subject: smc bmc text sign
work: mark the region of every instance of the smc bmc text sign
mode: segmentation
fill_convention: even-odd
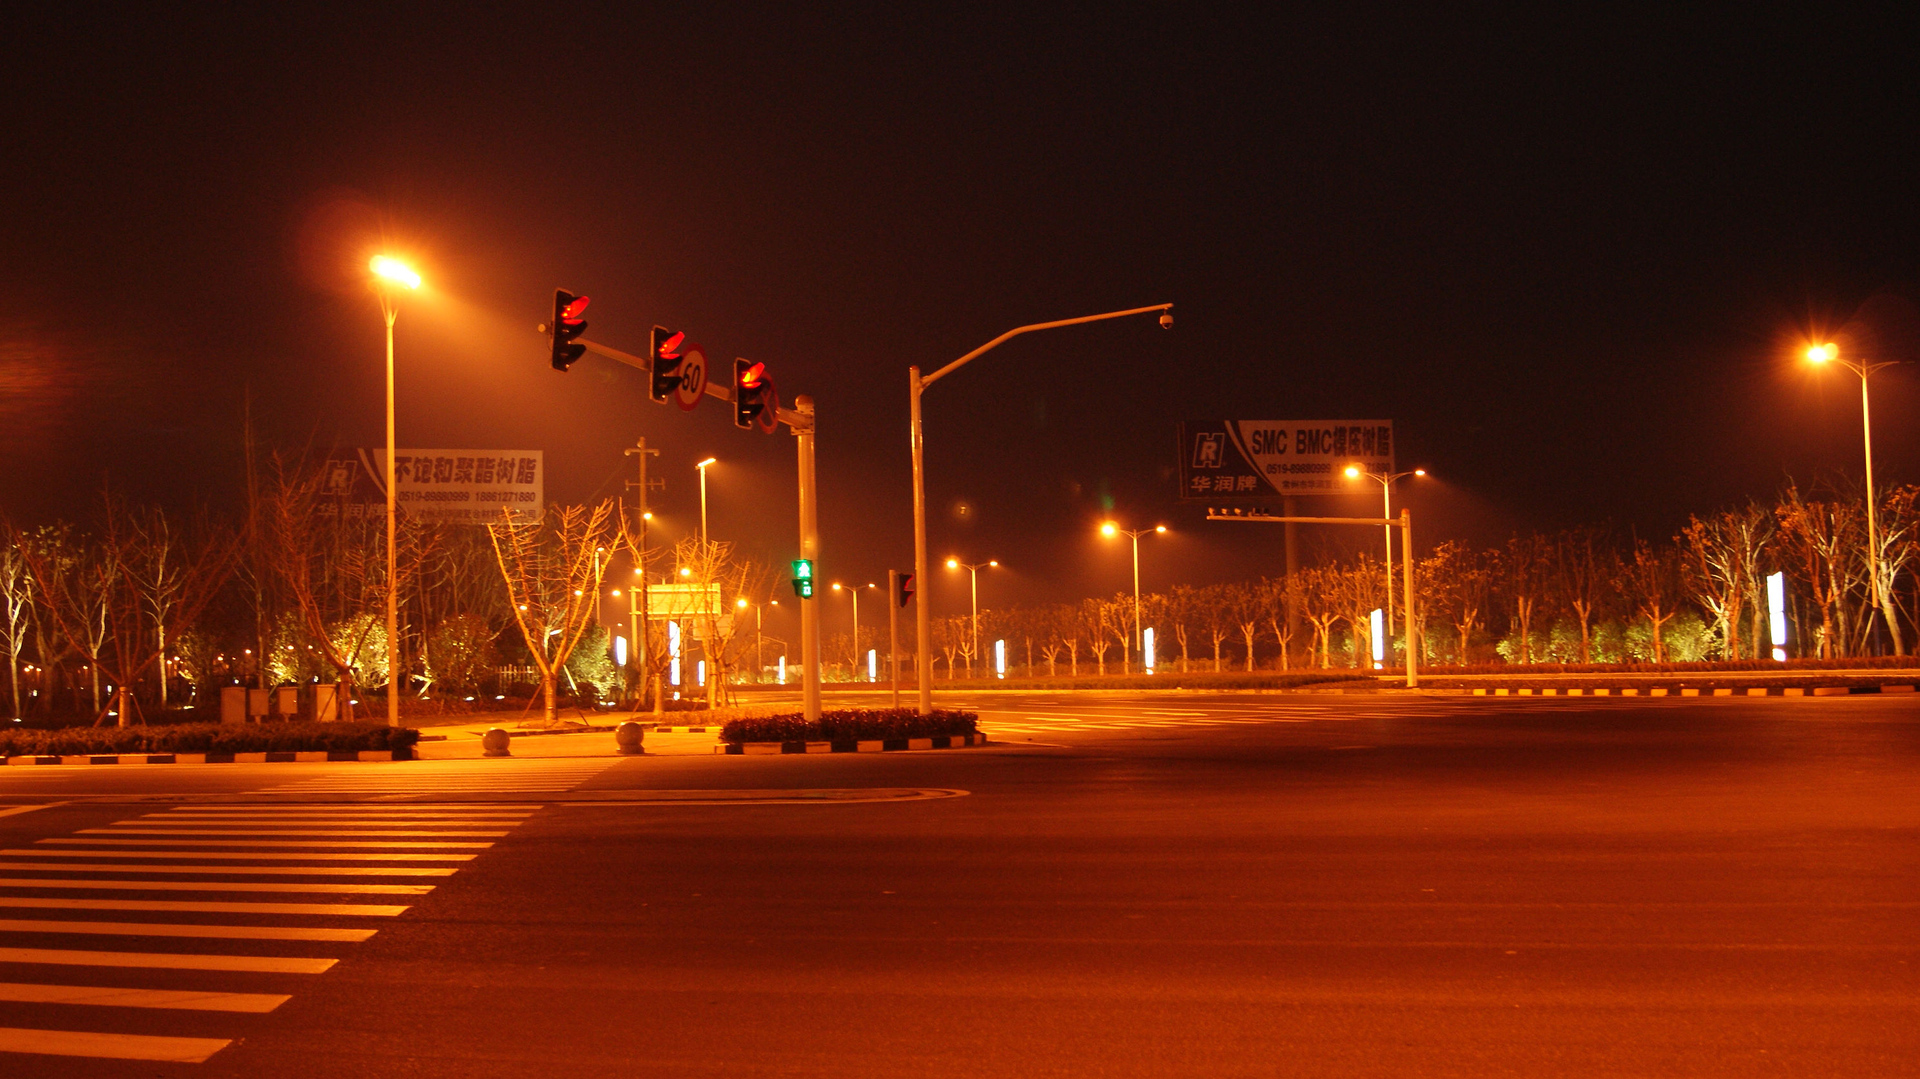
[[[396,502],[401,511],[423,521],[463,524],[500,523],[504,509],[519,521],[536,520],[543,514],[543,452],[538,450],[506,450],[400,449],[394,457]],[[373,516],[383,512],[376,504],[384,504],[384,450],[362,450],[356,458],[329,459],[322,493],[338,499],[338,512],[350,517]]]
[[[1372,472],[1391,472],[1394,462],[1391,420],[1242,420],[1238,421],[1191,421],[1180,424],[1180,479],[1182,500],[1209,502],[1242,499],[1269,499],[1276,495],[1323,494],[1354,491],[1343,470],[1351,464]]]

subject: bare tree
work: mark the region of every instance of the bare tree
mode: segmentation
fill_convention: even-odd
[[[1518,533],[1509,539],[1506,555],[1499,564],[1504,571],[1505,591],[1514,611],[1513,626],[1519,637],[1517,662],[1530,665],[1534,660],[1532,649],[1532,629],[1538,602],[1548,591],[1551,542],[1537,532]]]
[[[1602,530],[1586,527],[1562,531],[1554,540],[1553,577],[1559,601],[1574,614],[1579,633],[1579,663],[1591,663],[1592,631],[1596,614],[1606,589],[1616,574],[1615,556]]]
[[[1654,662],[1665,662],[1667,651],[1662,640],[1663,629],[1679,612],[1678,596],[1681,589],[1677,552],[1667,544],[1657,547],[1636,536],[1630,560],[1624,563],[1617,585],[1649,623]]]
[[[503,512],[501,522],[487,525],[517,625],[541,679],[544,719],[550,723],[557,719],[557,676],[591,621],[605,565],[596,552],[614,542],[614,501],[605,500],[590,506],[552,505],[539,521],[517,521]]]
[[[1683,580],[1694,599],[1713,617],[1726,659],[1742,659],[1741,622],[1746,606],[1761,602],[1754,591],[1759,559],[1773,532],[1773,515],[1755,503],[1741,509],[1724,511],[1704,519],[1694,516],[1678,538],[1681,544]]]

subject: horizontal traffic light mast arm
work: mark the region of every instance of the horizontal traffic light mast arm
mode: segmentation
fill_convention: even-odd
[[[923,388],[1017,335],[1035,331],[1154,312],[1170,311],[1173,305],[1169,303],[1111,312],[1095,315],[1022,326],[1006,332],[978,348],[930,374],[921,377],[920,384]]]
[[[622,351],[603,344],[582,338],[574,342],[595,353],[651,374],[651,364],[646,358]],[[806,426],[809,422],[801,413],[781,406],[777,411],[777,418],[791,427]],[[705,389],[706,394],[729,402],[733,400],[731,388],[709,379]]]

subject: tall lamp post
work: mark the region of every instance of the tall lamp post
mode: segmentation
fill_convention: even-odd
[[[950,569],[967,569],[970,575],[971,609],[971,651],[974,656],[979,656],[979,636],[977,590],[977,572],[981,568],[998,566],[997,560],[990,560],[984,563],[972,564],[961,563],[956,558],[949,558],[945,565]],[[969,667],[971,677],[971,657]]]
[[[707,521],[707,468],[716,463],[716,458],[710,457],[696,464],[699,476],[700,504],[700,531],[699,536],[702,548],[702,556],[705,557],[705,548],[708,536]]]
[[[1136,651],[1144,658],[1145,653],[1142,626],[1138,538],[1143,535],[1151,533],[1162,534],[1168,531],[1164,525],[1158,525],[1151,529],[1134,530],[1121,528],[1114,522],[1108,521],[1101,526],[1101,533],[1108,537],[1124,534],[1130,538],[1132,547],[1133,586],[1134,600],[1134,643]]]
[[[420,275],[404,264],[382,254],[373,258],[369,265],[377,284],[385,323],[386,359],[385,441],[386,547],[386,625],[388,670],[387,703],[388,722],[391,727],[399,727],[399,655],[396,574],[397,508],[395,484],[396,437],[395,433],[394,328],[398,309],[396,294],[398,288],[417,289],[422,281]]]
[[[1393,483],[1410,476],[1423,477],[1427,474],[1423,468],[1389,474],[1380,474],[1369,472],[1356,465],[1348,465],[1344,471],[1348,479],[1366,478],[1381,483],[1383,490],[1383,519],[1392,519],[1391,492]],[[1394,525],[1389,524],[1384,527],[1385,537],[1385,570],[1386,592],[1384,629],[1390,643],[1394,619],[1393,582],[1393,539]],[[1414,647],[1408,630],[1406,647]],[[1390,647],[1383,652],[1391,661]],[[1411,552],[1402,551],[1403,558],[1410,557]]]
[[[1866,544],[1874,610],[1880,613],[1894,639],[1895,651],[1902,651],[1898,622],[1892,612],[1883,586],[1878,549],[1876,510],[1874,490],[1869,402],[1869,379],[1873,373],[1893,365],[1894,361],[1873,363],[1841,357],[1837,346],[1831,342],[1810,347],[1805,354],[1808,360],[1818,365],[1837,363],[1859,376],[1861,383],[1866,519]]]
[[[846,591],[852,599],[853,634],[852,639],[852,665],[853,677],[849,680],[857,682],[859,662],[858,613],[858,604],[859,586],[844,586],[838,582],[831,584],[832,591]],[[864,587],[870,589],[876,588],[875,584],[870,583]]]
[[[1136,315],[1159,312],[1161,327],[1172,327],[1171,304],[1160,304],[1071,319],[1020,326],[1006,332],[923,378],[917,365],[909,368],[910,402],[910,435],[912,466],[915,557],[915,580],[925,582],[928,577],[923,456],[922,397],[926,387],[1010,339],[1029,332]],[[916,670],[918,685],[918,712],[926,714],[932,711],[930,617],[924,599],[916,604]]]

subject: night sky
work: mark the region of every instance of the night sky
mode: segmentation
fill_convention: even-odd
[[[1891,360],[1919,360],[1916,72],[1908,27],[1824,6],[1761,16],[1645,14],[1548,21],[1494,9],[1423,18],[1351,8],[1215,15],[1192,6],[941,17],[894,6],[792,13],[596,13],[571,5],[535,5],[544,17],[507,23],[459,14],[216,15],[104,21],[65,8],[10,26],[0,78],[8,149],[0,160],[0,509],[21,522],[85,514],[105,481],[136,500],[234,507],[240,498],[243,401],[276,446],[373,446],[381,437],[382,324],[364,266],[381,249],[412,259],[429,284],[399,315],[400,445],[545,450],[550,500],[618,494],[636,436],[663,448],[662,528],[675,535],[695,518],[695,461],[711,455],[712,534],[767,560],[795,555],[793,439],[736,430],[718,400],[689,415],[648,402],[640,375],[593,357],[556,375],[535,332],[556,285],[592,296],[589,338],[641,353],[654,322],[685,330],[715,358],[764,360],[785,396],[811,392],[821,415],[823,577],[866,582],[911,563],[906,367],[937,367],[1015,325],[1167,301],[1178,305],[1171,333],[1142,318],[1023,337],[928,391],[932,553],[1008,563],[982,602],[1070,597],[1127,586],[1125,550],[1093,532],[1104,515],[1174,530],[1142,549],[1147,588],[1275,570],[1279,529],[1210,523],[1175,499],[1174,426],[1183,418],[1393,418],[1403,467],[1427,466],[1436,480],[1406,492],[1425,541],[1608,519],[1659,536],[1697,512],[1772,493],[1786,476],[1859,468],[1858,380],[1794,362],[1809,331]],[[1920,480],[1919,372],[1906,366],[1875,382],[1877,462],[1887,480]],[[1307,504],[1332,514],[1377,510],[1370,492]],[[939,602],[965,603],[953,575],[940,572]],[[1328,530],[1331,551],[1376,539]]]

